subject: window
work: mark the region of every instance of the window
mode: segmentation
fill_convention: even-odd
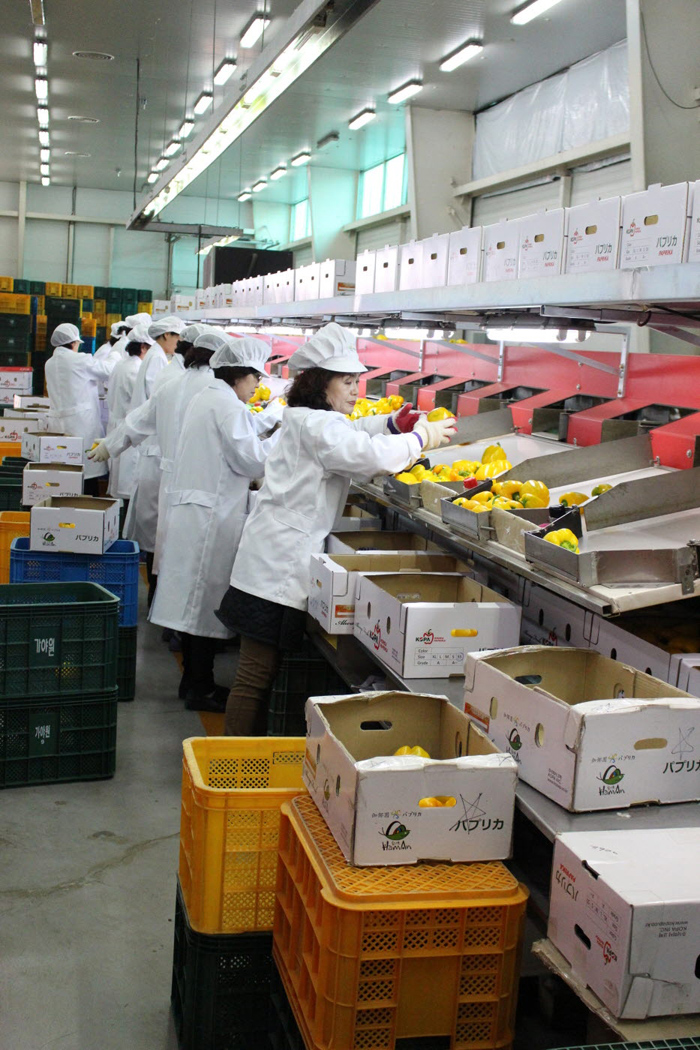
[[[399,206],[405,203],[407,198],[405,172],[405,152],[392,158],[361,173],[359,189],[358,218],[365,218]]]
[[[290,232],[290,241],[296,241],[302,239],[310,235],[310,223],[309,202],[308,197],[292,205],[291,211]]]

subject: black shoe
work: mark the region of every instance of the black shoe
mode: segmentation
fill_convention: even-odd
[[[173,632],[171,637],[168,643],[169,651],[175,653],[182,652],[182,648],[181,641],[180,637],[177,632]]]
[[[185,698],[185,707],[189,710],[206,711],[214,713],[223,713],[225,712],[229,691],[226,687],[216,686],[209,694],[197,694],[192,690],[187,690]]]
[[[163,629],[161,637],[161,641],[165,643],[169,643],[174,634],[174,630],[167,627]]]
[[[183,674],[180,681],[178,689],[178,695],[179,699],[184,700],[188,694],[189,690],[189,684],[186,676]]]

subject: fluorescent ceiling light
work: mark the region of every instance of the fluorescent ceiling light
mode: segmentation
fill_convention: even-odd
[[[252,185],[252,192],[256,193],[261,191],[266,188],[267,184],[267,179],[261,179]]]
[[[260,14],[256,14],[245,30],[240,39],[240,46],[244,49],[249,49],[253,47],[269,24],[271,20],[268,16]]]
[[[251,191],[248,188],[238,195],[237,201],[242,203],[247,201],[251,199],[252,195]]]
[[[389,94],[387,100],[391,104],[397,105],[419,93],[423,88],[423,83],[418,80],[412,80],[407,83],[395,91]]]
[[[441,62],[439,67],[442,72],[450,72],[454,70],[479,54],[483,51],[483,44],[477,41],[473,40],[468,42],[447,57]]]
[[[538,17],[555,6],[561,0],[532,0],[532,2],[526,4],[517,10],[511,17],[511,23],[518,25],[523,25]]]
[[[302,166],[310,162],[311,157],[311,153],[308,151],[303,151],[291,159],[290,163],[292,167],[297,167]]]
[[[209,92],[203,92],[196,101],[193,111],[196,116],[200,116],[208,110],[212,104],[213,100],[213,95]]]
[[[186,119],[181,126],[178,133],[177,137],[181,140],[187,139],[192,132],[194,128],[194,120]]]
[[[37,107],[37,114],[38,120],[40,127],[44,129],[48,128],[49,124],[49,111],[47,107],[41,105]]]
[[[230,78],[236,66],[236,62],[230,58],[224,60],[218,68],[213,79],[213,83],[217,86],[223,86]]]
[[[50,181],[51,181],[49,176],[43,176],[41,179],[41,185],[46,187],[50,185]]]
[[[175,155],[182,147],[181,142],[174,138],[165,149],[163,154],[167,157],[171,157]]]
[[[282,178],[287,172],[286,165],[280,165],[270,173],[270,178],[272,181],[276,181]]]
[[[161,157],[154,165],[152,169],[158,172],[162,172],[168,165],[168,161],[165,157]]]
[[[153,171],[147,176],[147,181],[149,184],[153,184],[158,181],[160,176],[158,172]]]
[[[546,329],[528,328],[486,328],[486,334],[489,339],[499,342],[501,341],[513,343],[532,343],[536,344],[566,342],[582,342],[590,336],[590,331],[575,329],[560,329],[550,328]]]
[[[36,96],[39,101],[46,101],[48,97],[48,81],[46,77],[37,77],[35,80],[35,88]]]
[[[49,147],[50,139],[49,132],[45,130],[39,130],[39,141],[41,147]]]
[[[50,171],[49,164],[43,163],[40,166],[41,175],[46,176],[50,176]]]
[[[348,126],[350,130],[359,130],[376,118],[376,111],[370,108],[367,108],[359,113],[349,122]]]
[[[339,134],[337,131],[333,131],[322,137],[316,144],[317,150],[322,150],[331,145],[339,141]]]
[[[33,47],[33,59],[36,67],[45,67],[47,63],[48,46],[46,40],[35,40]]]
[[[50,149],[46,148],[42,148],[40,151],[40,158],[41,162],[49,163],[50,158]]]

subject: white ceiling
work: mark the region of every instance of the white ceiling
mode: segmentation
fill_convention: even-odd
[[[426,87],[411,103],[429,108],[480,109],[625,37],[625,0],[564,0],[545,16],[519,28],[509,23],[515,0],[381,0],[186,191],[190,195],[230,198],[289,158],[335,129],[341,140],[311,162],[336,167],[363,169],[404,149],[404,108],[387,105],[386,94],[412,77],[422,78]],[[133,188],[137,98],[135,58],[140,57],[141,67],[136,186],[140,195],[146,175],[202,90],[211,87],[212,72],[224,57],[235,54],[238,38],[256,9],[266,6],[272,18],[267,42],[296,6],[294,0],[203,0],[72,0],[71,4],[45,0],[49,48],[48,69],[51,117],[52,181],[56,184],[126,190]],[[2,89],[0,180],[39,180],[38,141],[31,53],[32,31],[28,0],[15,0],[4,7],[4,32],[0,41],[0,82]],[[450,74],[439,72],[439,61],[472,35],[485,43],[483,55]],[[263,190],[260,199],[290,202],[303,196],[307,173],[300,169]],[[346,122],[367,105],[376,105],[378,119],[360,132],[349,132]],[[98,63],[75,59],[71,52],[86,49],[111,52],[115,61]],[[238,54],[238,77],[261,49]],[[67,120],[71,114],[98,117],[100,124],[86,125]],[[91,153],[89,158],[77,159],[64,155],[68,150]],[[232,82],[215,91],[215,107]]]

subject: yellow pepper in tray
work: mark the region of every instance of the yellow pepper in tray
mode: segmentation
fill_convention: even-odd
[[[587,501],[589,497],[583,493],[575,491],[571,491],[560,496],[559,501],[560,505],[567,507],[576,506],[580,505]]]
[[[575,553],[579,553],[579,541],[575,534],[569,529],[565,528],[548,533],[544,538],[548,542],[550,542],[567,550],[573,551]]]

